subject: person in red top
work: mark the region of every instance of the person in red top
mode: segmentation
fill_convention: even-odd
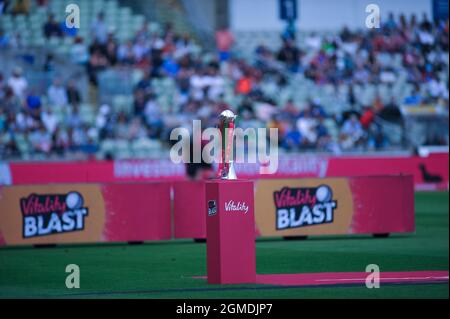
[[[236,93],[245,95],[249,94],[252,90],[252,81],[250,76],[248,75],[250,74],[245,74],[237,81],[236,86]]]
[[[375,114],[372,108],[367,106],[367,107],[364,108],[364,111],[360,119],[360,122],[363,128],[366,130],[369,128],[373,121],[375,116]]]

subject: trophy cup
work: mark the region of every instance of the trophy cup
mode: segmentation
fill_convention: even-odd
[[[256,283],[255,231],[254,208],[254,191],[253,182],[248,180],[237,180],[233,164],[233,141],[236,116],[231,110],[224,110],[219,117],[219,128],[222,142],[219,166],[218,178],[206,181],[205,188],[205,207],[208,213],[206,219],[207,266],[208,284],[235,284]]]
[[[219,116],[219,128],[221,135],[221,150],[219,166],[219,178],[225,180],[233,180],[237,179],[233,163],[233,148],[234,132],[236,115],[230,110],[224,110]]]

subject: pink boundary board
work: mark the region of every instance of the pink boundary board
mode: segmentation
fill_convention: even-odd
[[[262,274],[256,275],[256,284],[278,285],[285,286],[316,286],[339,285],[354,285],[356,284],[365,285],[366,279],[369,273],[361,272],[329,272],[325,273],[315,273],[293,274]],[[418,283],[448,283],[449,279],[449,270],[444,271],[417,271],[395,272],[380,272],[380,284],[387,283],[405,284]],[[200,279],[206,279],[206,276],[197,276],[191,278]]]
[[[449,184],[449,155],[447,151],[442,153],[433,153],[426,157],[412,156],[330,156],[303,154],[280,157],[277,173],[272,175],[260,175],[258,164],[242,164],[236,163],[236,170],[239,178],[251,179],[264,177],[275,178],[339,177],[344,176],[390,175],[394,174],[413,175],[416,190],[448,190]],[[63,162],[6,162],[0,166],[0,175],[4,175],[3,183],[16,185],[21,184],[66,183],[96,183],[144,181],[173,181],[186,180],[184,165],[172,163],[169,159],[157,160],[143,159],[141,160],[91,161],[79,162],[75,161]],[[419,165],[424,165],[426,171],[430,174],[441,178],[440,182],[425,179]]]

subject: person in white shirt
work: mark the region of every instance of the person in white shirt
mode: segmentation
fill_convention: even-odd
[[[346,120],[343,125],[341,131],[341,145],[343,149],[349,149],[353,148],[359,144],[362,140],[364,133],[362,126],[358,118],[355,114],[352,114],[349,119]]]
[[[49,133],[52,134],[55,132],[58,125],[58,119],[52,111],[51,108],[49,108],[44,112],[42,112],[41,116],[41,120],[44,126]]]
[[[310,49],[314,51],[318,51],[321,48],[322,44],[322,40],[320,36],[319,36],[314,32],[312,32],[305,40],[306,46]]]
[[[16,68],[15,68],[12,75],[9,79],[7,83],[7,84],[12,90],[15,96],[16,96],[21,99],[25,99],[25,94],[28,87],[28,82],[22,74],[22,69],[18,67]]]
[[[120,62],[130,64],[134,62],[135,58],[134,56],[133,43],[130,39],[124,43],[120,44],[117,55],[118,59]]]
[[[297,129],[302,137],[305,142],[306,140],[307,144],[309,144],[314,145],[317,141],[317,133],[315,129],[316,125],[316,119],[312,118],[309,112],[305,112],[304,116],[299,118],[296,123]]]
[[[444,80],[439,80],[437,76],[434,76],[427,84],[427,90],[432,98],[437,99],[439,98],[448,99],[449,95],[449,91],[447,86]]]
[[[82,65],[88,62],[89,58],[89,55],[87,46],[83,43],[83,39],[80,37],[76,37],[74,40],[74,44],[72,45],[70,53],[72,62],[77,64],[81,64]]]
[[[150,52],[150,46],[148,42],[147,44],[147,41],[143,39],[139,39],[133,46],[132,50],[134,57],[136,60],[137,61],[141,61],[144,56]]]
[[[56,107],[60,108],[65,106],[69,103],[68,102],[67,92],[60,79],[56,79],[52,82],[54,83],[49,87],[47,92],[47,96],[52,107]]]

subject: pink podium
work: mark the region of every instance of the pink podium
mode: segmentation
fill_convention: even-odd
[[[207,268],[208,284],[233,284],[256,283],[255,231],[253,182],[242,180],[214,180],[206,182],[207,228]]]

